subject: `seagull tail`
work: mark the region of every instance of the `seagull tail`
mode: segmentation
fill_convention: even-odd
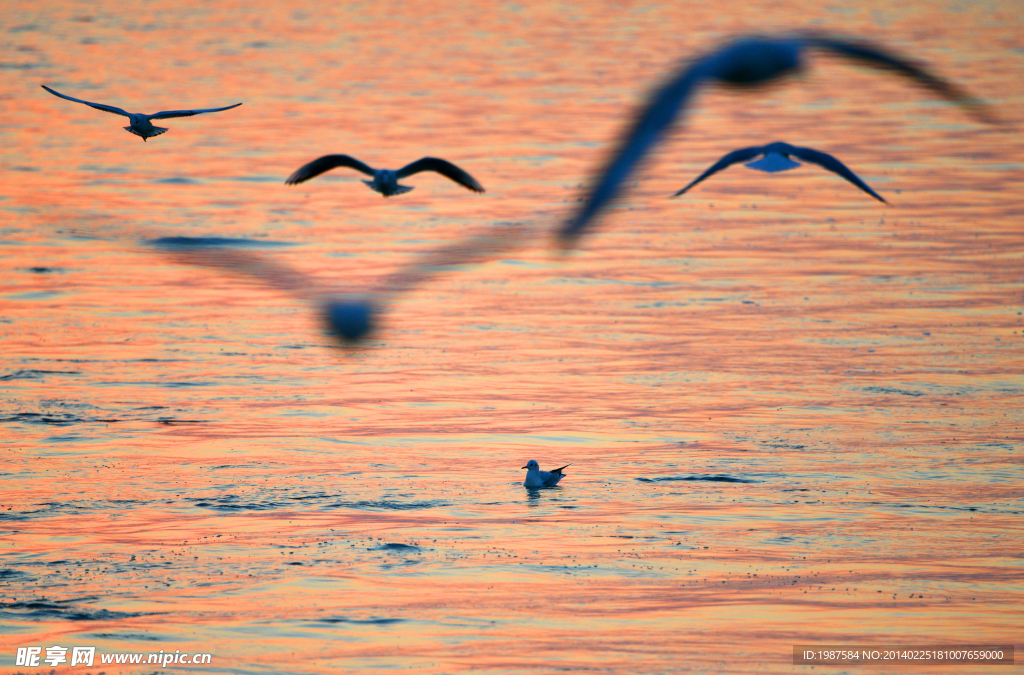
[[[765,172],[773,173],[785,171],[801,166],[801,163],[793,160],[780,154],[771,152],[766,154],[761,159],[745,164],[746,167]]]
[[[145,135],[142,134],[130,126],[123,127],[128,132],[141,137],[145,141],[148,137],[152,137],[161,135],[169,130],[168,128],[153,126],[153,133]]]
[[[396,195],[404,194],[413,190],[414,188],[410,186],[397,185],[393,193],[391,194]]]

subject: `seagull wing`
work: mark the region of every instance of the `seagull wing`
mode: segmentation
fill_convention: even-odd
[[[698,177],[689,184],[677,192],[672,195],[673,197],[681,195],[698,183],[710,176],[736,163],[746,161],[764,153],[765,151],[765,146],[757,146],[737,150],[727,154]]]
[[[165,244],[157,244],[168,257],[179,263],[221,270],[262,283],[267,286],[303,299],[317,300],[330,296],[312,277],[258,252],[219,247],[215,245],[207,246],[189,246],[187,241],[182,245],[177,242],[172,241]]]
[[[560,480],[563,476],[562,472],[568,465],[563,466],[563,467],[549,471],[541,471],[540,473],[544,487],[551,487],[557,485]]]
[[[319,158],[303,166],[297,170],[284,182],[289,185],[301,183],[319,175],[334,168],[341,167],[351,168],[373,177],[376,171],[362,162],[347,155],[328,155]]]
[[[562,467],[555,469],[551,470],[549,473],[555,474],[559,474],[566,468],[572,464],[568,465],[565,465]]]
[[[475,192],[485,192],[484,188],[468,173],[457,166],[443,159],[428,157],[424,157],[398,170],[395,175],[399,179],[424,171],[434,171]]]
[[[806,43],[872,67],[891,70],[910,79],[914,80],[941,96],[966,108],[976,117],[985,122],[994,123],[999,120],[989,106],[983,102],[971,96],[967,92],[951,82],[899,56],[869,44],[811,35],[804,38]]]
[[[48,92],[56,96],[67,100],[84,104],[98,110],[104,111],[128,117],[131,114],[120,108],[113,106],[97,103],[90,102],[62,94],[44,85],[40,85]]]
[[[602,207],[616,196],[622,183],[627,179],[632,170],[675,119],[695,86],[710,75],[709,60],[705,58],[696,62],[676,75],[666,84],[656,91],[630,128],[621,138],[618,146],[605,166],[600,172],[583,205],[558,234],[564,245],[568,244],[581,235],[592,219]]]
[[[178,111],[165,111],[146,116],[150,119],[163,119],[193,116],[199,114],[217,112],[231,109],[242,105],[242,103],[232,105],[218,108],[210,109],[184,110]]]
[[[791,147],[791,154],[805,161],[816,164],[840,176],[881,202],[888,204],[886,200],[880,196],[842,163],[831,155],[808,148],[796,147]]]

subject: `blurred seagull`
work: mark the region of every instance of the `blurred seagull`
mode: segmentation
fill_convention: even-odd
[[[380,278],[372,287],[360,292],[352,289],[339,289],[272,256],[256,250],[244,250],[252,241],[221,238],[162,237],[148,242],[176,262],[220,270],[256,281],[314,305],[327,331],[350,347],[369,338],[379,329],[380,321],[387,310],[396,300],[445,271],[471,264],[482,264],[530,244],[539,238],[539,228],[527,223],[498,223],[475,234],[418,254],[411,262]]]
[[[595,182],[583,205],[558,233],[563,246],[568,247],[584,230],[600,209],[614,197],[633,169],[676,117],[697,85],[711,81],[738,88],[752,88],[800,71],[804,65],[804,52],[808,49],[824,50],[864,65],[890,71],[915,81],[939,95],[965,107],[976,117],[985,122],[997,122],[996,117],[985,104],[971,97],[958,87],[903,58],[871,44],[811,34],[775,37],[758,36],[741,38],[728,44],[719,50],[690,61],[655,92],[621,140]]]
[[[760,155],[764,158],[746,164],[747,167],[767,172],[782,172],[802,165],[790,159],[791,155],[808,162],[816,164],[840,176],[881,202],[888,203],[843,164],[832,156],[809,148],[798,147],[782,142],[776,142],[765,145],[740,149],[727,154],[688,185],[672,195],[679,196],[704,179],[734,164],[752,159]]]
[[[473,191],[483,193],[484,189],[471,175],[455,165],[443,159],[425,157],[409,164],[399,170],[375,169],[348,155],[327,155],[308,163],[293,173],[285,182],[289,185],[302,183],[336,167],[344,167],[351,168],[373,177],[372,181],[362,181],[373,190],[379,192],[385,197],[407,193],[415,188],[398,184],[398,180],[423,171],[434,171]]]
[[[531,488],[552,487],[556,486],[563,476],[562,472],[569,464],[562,467],[551,471],[543,471],[539,469],[539,463],[535,460],[531,460],[522,468],[528,470],[524,482],[524,487]]]
[[[40,85],[47,91],[60,98],[84,104],[96,109],[128,117],[130,121],[130,126],[124,127],[125,130],[140,137],[145,141],[150,137],[158,136],[166,132],[167,128],[154,126],[150,120],[193,116],[199,114],[217,112],[231,109],[243,105],[240,103],[220,108],[192,110],[166,111],[148,115],[141,113],[130,113],[118,107],[97,103],[90,102],[62,94],[44,85]]]

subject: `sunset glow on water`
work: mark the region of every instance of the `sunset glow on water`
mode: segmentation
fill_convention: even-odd
[[[7,2],[0,11],[0,134],[4,182],[0,188],[0,660],[5,672],[110,673],[456,673],[867,672],[793,664],[793,645],[1021,645],[1024,448],[1024,118],[1024,25],[1017,5],[776,3],[452,6],[448,3],[174,3],[157,1],[135,12],[121,3]],[[812,29],[868,38],[926,64],[993,106],[1003,123],[992,126],[898,78],[814,52],[805,74],[751,94],[705,87],[575,252],[558,252],[553,238],[645,95],[686,59],[741,33]],[[296,168],[327,153],[349,154],[375,167],[396,169],[423,156],[445,157],[471,173],[487,190],[477,195],[432,172],[403,179],[415,191],[384,199],[343,168],[296,186],[283,183]],[[772,175],[736,165],[669,199],[727,152],[778,140],[834,154],[890,203],[888,207],[814,164]],[[57,646],[110,653],[211,653],[209,665],[16,665],[18,648]],[[179,257],[152,242],[174,237],[240,239],[237,256],[289,274],[288,284]],[[348,347],[326,334],[318,304],[325,296],[382,298],[374,338]],[[233,110],[159,122],[170,131],[146,142],[123,131],[128,119],[51,96],[39,86],[136,112],[243,105]],[[533,458],[545,469],[570,464],[558,488],[526,491],[522,467]],[[503,232],[493,255],[440,260],[464,241],[487,241]],[[993,667],[956,665],[912,672],[993,672]]]

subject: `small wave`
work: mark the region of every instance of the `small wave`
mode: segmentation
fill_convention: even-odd
[[[48,375],[80,375],[81,371],[63,371],[47,370],[29,369],[16,371],[0,376],[0,381],[25,380],[37,380],[42,379]]]
[[[418,502],[396,502],[384,500],[375,501],[366,500],[355,502],[347,502],[343,501],[328,505],[328,506],[336,508],[369,509],[398,510],[411,510],[433,508],[444,506],[448,506],[447,502],[436,501]]]
[[[222,500],[207,500],[195,502],[195,506],[213,509],[223,511],[261,511],[278,509],[283,508],[283,505],[275,502],[250,502],[246,503],[234,502],[227,499]]]
[[[86,514],[109,510],[122,511],[151,503],[139,500],[123,499],[97,500],[72,500],[56,502],[43,502],[32,505],[40,508],[32,510],[12,511],[0,511],[0,521],[21,521]],[[54,565],[61,564],[65,561],[55,561],[47,564]]]
[[[149,240],[145,243],[156,247],[172,250],[188,249],[186,250],[228,248],[258,248],[281,247],[292,245],[286,242],[281,242],[240,238],[216,237],[195,237],[173,236],[171,237],[163,237]]]
[[[911,508],[925,510],[936,510],[970,512],[974,512],[992,514],[999,514],[1020,515],[1022,511],[1009,509],[986,505],[974,506],[955,506],[931,504],[890,503],[874,501],[863,503],[873,506],[895,508]]]
[[[102,639],[128,641],[161,641],[165,638],[146,634],[138,633],[89,633],[88,635],[93,638]]]
[[[23,602],[16,601],[0,605],[0,617],[9,620],[28,620],[49,621],[55,619],[69,621],[94,621],[111,620],[131,618],[148,615],[147,613],[114,611],[103,609],[93,609],[75,608],[67,605],[73,601],[52,602],[43,600]]]
[[[739,483],[757,483],[762,482],[757,480],[740,478],[720,474],[716,475],[702,475],[680,476],[668,476],[652,478],[648,478],[640,477],[635,480],[650,483],[659,482],[682,481],[701,481],[716,482]]]
[[[380,618],[354,619],[346,617],[329,617],[316,620],[323,623],[343,623],[367,625],[387,625],[404,622],[406,619],[392,618]]]
[[[396,543],[388,543],[377,547],[375,550],[403,553],[415,553],[420,551],[419,546]]]
[[[923,392],[901,389],[893,387],[872,386],[870,387],[864,387],[862,390],[869,393],[886,394],[891,394],[915,397],[926,396]]]
[[[23,412],[7,417],[0,418],[0,423],[9,422],[46,425],[57,426],[67,426],[89,421],[76,415],[67,414],[59,415]]]

